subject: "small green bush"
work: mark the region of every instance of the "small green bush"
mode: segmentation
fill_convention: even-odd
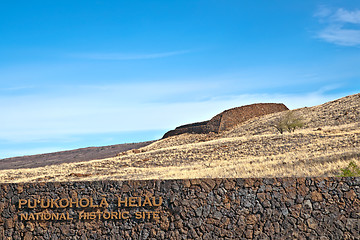
[[[296,128],[300,128],[304,126],[304,124],[301,118],[297,117],[293,112],[288,112],[285,116],[279,119],[279,120],[273,125],[282,135],[284,131],[293,132],[294,132]]]
[[[356,165],[357,164],[353,161],[351,161],[347,167],[342,169],[340,169],[341,173],[338,177],[360,177],[360,167]]]

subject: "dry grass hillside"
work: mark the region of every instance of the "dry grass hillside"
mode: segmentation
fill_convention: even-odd
[[[340,169],[346,167],[350,161],[354,161],[360,166],[360,94],[356,94],[317,106],[292,110],[296,116],[300,116],[305,124],[302,128],[290,133],[280,134],[273,126],[277,121],[285,116],[289,111],[282,112],[251,119],[237,126],[231,130],[220,134],[184,134],[160,140],[137,150],[131,150],[120,154],[116,157],[84,162],[72,163],[27,169],[0,170],[0,182],[59,181],[100,180],[111,179],[121,180],[130,179],[168,179],[218,177],[276,177],[307,176],[333,176],[339,173]]]

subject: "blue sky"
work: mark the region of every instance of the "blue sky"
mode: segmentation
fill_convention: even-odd
[[[158,139],[167,131],[179,125],[208,119],[225,109],[258,102],[283,102],[291,109],[316,105],[348,95],[360,92],[360,3],[354,0],[322,1],[307,0],[301,1],[229,1],[225,0],[187,1],[63,1],[1,1],[0,6],[0,125],[0,158],[41,153],[92,146],[98,146]]]

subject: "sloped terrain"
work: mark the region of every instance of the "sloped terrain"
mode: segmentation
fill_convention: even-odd
[[[149,142],[132,143],[120,144],[98,147],[93,147],[83,148],[72,150],[41,154],[15,157],[10,158],[0,159],[0,170],[6,169],[29,168],[33,168],[42,167],[50,165],[56,165],[64,163],[71,163],[91,160],[102,159],[115,156],[120,152],[136,149],[143,147],[150,144],[155,141],[147,141]]]
[[[0,170],[0,182],[42,181],[94,180],[105,179],[164,179],[187,178],[220,177],[270,177],[311,176],[334,176],[352,160],[360,164],[360,94],[356,94],[317,106],[292,110],[296,115],[301,117],[306,126],[292,133],[280,134],[273,126],[278,120],[286,115],[290,111],[285,111],[251,119],[237,126],[231,130],[217,134],[184,134],[160,140],[142,148],[121,153],[116,157],[84,162],[57,165],[38,168],[17,170]]]

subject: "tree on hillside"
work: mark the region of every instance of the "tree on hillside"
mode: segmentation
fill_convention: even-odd
[[[300,128],[304,126],[304,124],[301,118],[295,115],[293,111],[291,111],[287,113],[282,117],[277,120],[273,126],[274,127],[282,134],[286,131],[290,132],[294,132],[296,128]]]

